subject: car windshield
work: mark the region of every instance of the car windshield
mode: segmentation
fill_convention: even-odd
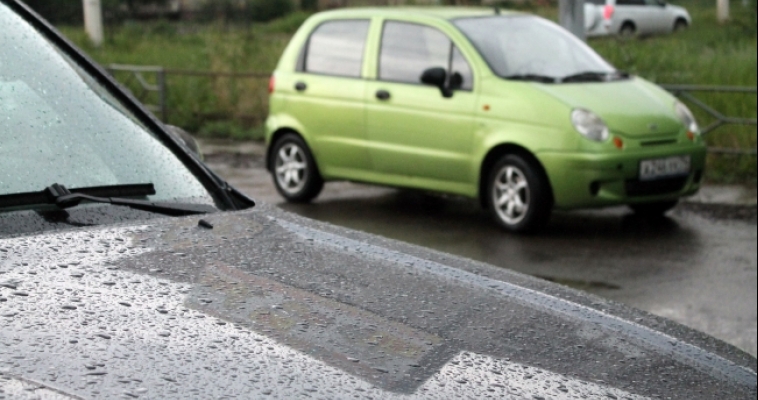
[[[566,77],[598,75],[614,75],[617,71],[587,45],[557,25],[540,17],[521,15],[455,19],[453,23],[466,35],[489,65],[495,74],[501,77],[511,79],[529,79],[547,82],[562,82]]]
[[[147,183],[154,184],[156,194],[149,200],[170,201],[180,200],[212,204],[213,200],[206,189],[176,156],[104,87],[60,49],[41,35],[29,24],[4,5],[0,3],[0,195],[39,191],[55,183],[71,188]]]

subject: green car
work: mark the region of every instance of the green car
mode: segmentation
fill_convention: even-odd
[[[270,82],[270,113],[267,123],[267,166],[281,195],[291,202],[307,202],[319,195],[325,181],[346,180],[449,193],[479,199],[501,226],[510,231],[529,231],[545,226],[553,209],[569,209],[627,204],[637,213],[662,214],[675,206],[679,198],[698,191],[705,163],[706,149],[691,111],[665,90],[645,80],[617,70],[582,42],[551,21],[532,15],[481,8],[358,8],[318,13],[304,23],[286,49]]]

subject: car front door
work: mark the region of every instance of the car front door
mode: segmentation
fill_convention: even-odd
[[[367,82],[367,129],[375,171],[390,183],[405,185],[409,177],[412,186],[444,191],[460,192],[472,178],[470,158],[472,153],[474,122],[473,114],[476,100],[472,68],[458,48],[448,36],[434,27],[408,22],[389,20],[383,26],[378,60],[377,79]],[[425,70],[436,67],[445,69],[448,83],[455,87],[450,96],[444,96],[440,88],[422,84],[421,77]]]

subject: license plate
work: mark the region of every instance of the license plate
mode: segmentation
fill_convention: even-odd
[[[673,156],[671,157],[646,160],[642,160],[640,163],[639,176],[641,181],[647,181],[671,177],[683,176],[689,174],[691,169],[691,160],[690,156]]]

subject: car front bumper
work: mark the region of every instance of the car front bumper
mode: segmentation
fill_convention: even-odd
[[[634,149],[603,153],[577,152],[544,152],[536,155],[545,169],[551,184],[556,208],[569,209],[674,200],[686,196],[694,194],[699,190],[705,167],[706,151],[705,146],[689,143],[682,143],[677,145]],[[690,174],[648,181],[639,180],[640,161],[655,159],[689,155],[691,160]]]

